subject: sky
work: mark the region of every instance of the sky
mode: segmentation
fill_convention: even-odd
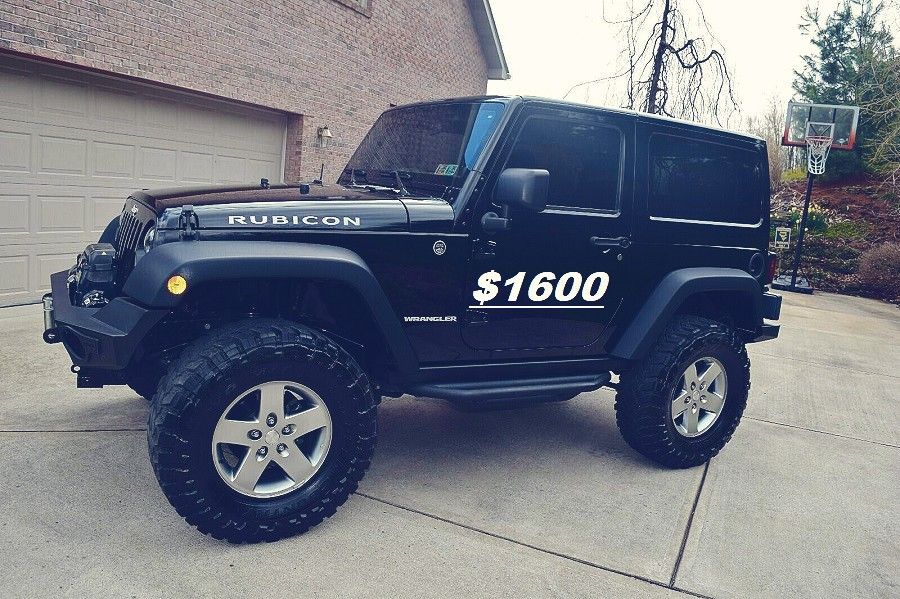
[[[560,98],[576,83],[614,74],[620,50],[617,26],[606,23],[602,18],[603,0],[556,0],[552,1],[490,0],[511,75],[510,81],[489,81],[488,92],[494,94],[518,94]],[[808,0],[682,0],[685,10],[693,10],[700,1],[711,30],[723,46],[728,68],[732,72],[742,116],[759,116],[774,98],[783,106],[792,96],[793,71],[802,67],[801,55],[814,49],[798,28]],[[584,91],[568,98],[595,104],[604,104],[602,84],[594,84],[588,97]],[[605,0],[607,16],[625,16],[627,3],[623,0]],[[831,13],[838,4],[838,0],[812,0],[823,16]],[[889,17],[897,24],[896,9]]]

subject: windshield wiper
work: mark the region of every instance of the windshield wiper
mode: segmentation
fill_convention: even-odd
[[[379,173],[383,177],[393,177],[397,185],[397,190],[402,196],[406,196],[410,195],[403,182],[403,175],[406,174],[407,178],[409,178],[409,175],[398,170],[386,171]]]

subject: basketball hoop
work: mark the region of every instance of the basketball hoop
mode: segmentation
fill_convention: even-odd
[[[833,142],[834,123],[808,122],[805,138],[807,149],[807,170],[809,174],[820,175],[824,173],[826,161]]]
[[[805,147],[807,151],[807,184],[792,265],[791,274],[783,273],[773,280],[772,286],[777,289],[812,293],[812,288],[807,278],[799,276],[800,266],[813,183],[816,176],[824,173],[826,160],[831,149],[849,151],[855,147],[859,108],[854,106],[815,104],[790,101],[788,104],[785,125],[781,143],[786,146]]]

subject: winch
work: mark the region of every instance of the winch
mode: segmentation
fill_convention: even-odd
[[[74,305],[86,307],[99,307],[107,304],[114,294],[116,268],[117,264],[115,247],[108,243],[89,244],[79,256],[75,266],[70,269],[68,279],[70,293]]]

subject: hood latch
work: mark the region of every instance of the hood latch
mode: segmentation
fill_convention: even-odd
[[[193,240],[199,238],[198,228],[199,230],[199,219],[197,215],[194,211],[193,205],[183,205],[181,211],[179,218],[179,228],[181,231],[181,237],[185,240]]]

